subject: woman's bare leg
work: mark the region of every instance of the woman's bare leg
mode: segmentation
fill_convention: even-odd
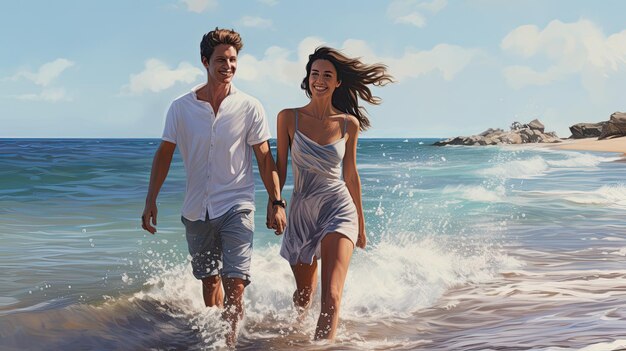
[[[298,263],[291,267],[296,281],[296,289],[293,295],[293,301],[298,313],[298,320],[301,321],[305,315],[309,306],[317,284],[317,260],[315,257],[311,265],[303,263]]]
[[[322,241],[321,246],[321,258],[322,262],[321,279],[321,310],[315,334],[315,339],[327,339],[334,340],[339,318],[339,311],[343,289],[347,273],[348,267],[354,247],[353,242],[344,235],[334,232],[326,235]]]

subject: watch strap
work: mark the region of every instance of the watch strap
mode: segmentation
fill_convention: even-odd
[[[274,200],[272,203],[273,206],[280,206],[284,208],[286,208],[286,201],[283,199],[279,199],[281,200]]]

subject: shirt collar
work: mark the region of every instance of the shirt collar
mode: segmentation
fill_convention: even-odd
[[[191,89],[191,91],[195,100],[199,101],[201,101],[197,99],[197,91],[207,83],[203,83],[198,85],[197,85]],[[230,88],[229,95],[226,96],[228,96],[237,94],[239,91],[232,82],[230,85]]]

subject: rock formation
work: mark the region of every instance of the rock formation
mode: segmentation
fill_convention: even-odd
[[[460,136],[436,142],[433,144],[438,146],[449,145],[493,145],[512,144],[535,143],[555,143],[561,141],[554,132],[544,133],[545,127],[539,120],[535,119],[527,124],[522,124],[518,122],[514,122],[511,126],[508,132],[501,129],[494,129],[490,128],[480,134],[467,137]]]
[[[569,127],[570,131],[572,134],[570,138],[577,139],[585,138],[600,137],[603,127],[607,122],[600,122],[598,123],[579,123]]]
[[[626,136],[626,113],[622,112],[615,112],[610,116],[610,120],[604,124],[602,128],[601,133],[598,139],[604,139],[608,137]]]

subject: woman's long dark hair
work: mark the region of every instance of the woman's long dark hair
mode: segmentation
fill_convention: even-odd
[[[367,85],[383,86],[389,83],[393,82],[393,77],[387,73],[387,66],[382,64],[367,65],[363,63],[357,58],[349,58],[336,49],[323,46],[317,48],[309,57],[306,67],[306,75],[301,84],[301,88],[306,91],[306,95],[311,99],[312,95],[309,85],[309,79],[313,62],[320,59],[331,61],[337,72],[337,77],[341,84],[334,92],[332,98],[332,105],[341,111],[355,116],[359,122],[361,130],[365,130],[370,126],[370,122],[367,116],[365,108],[358,105],[358,97],[371,104],[378,105],[383,101],[378,97],[372,95],[371,91]]]

